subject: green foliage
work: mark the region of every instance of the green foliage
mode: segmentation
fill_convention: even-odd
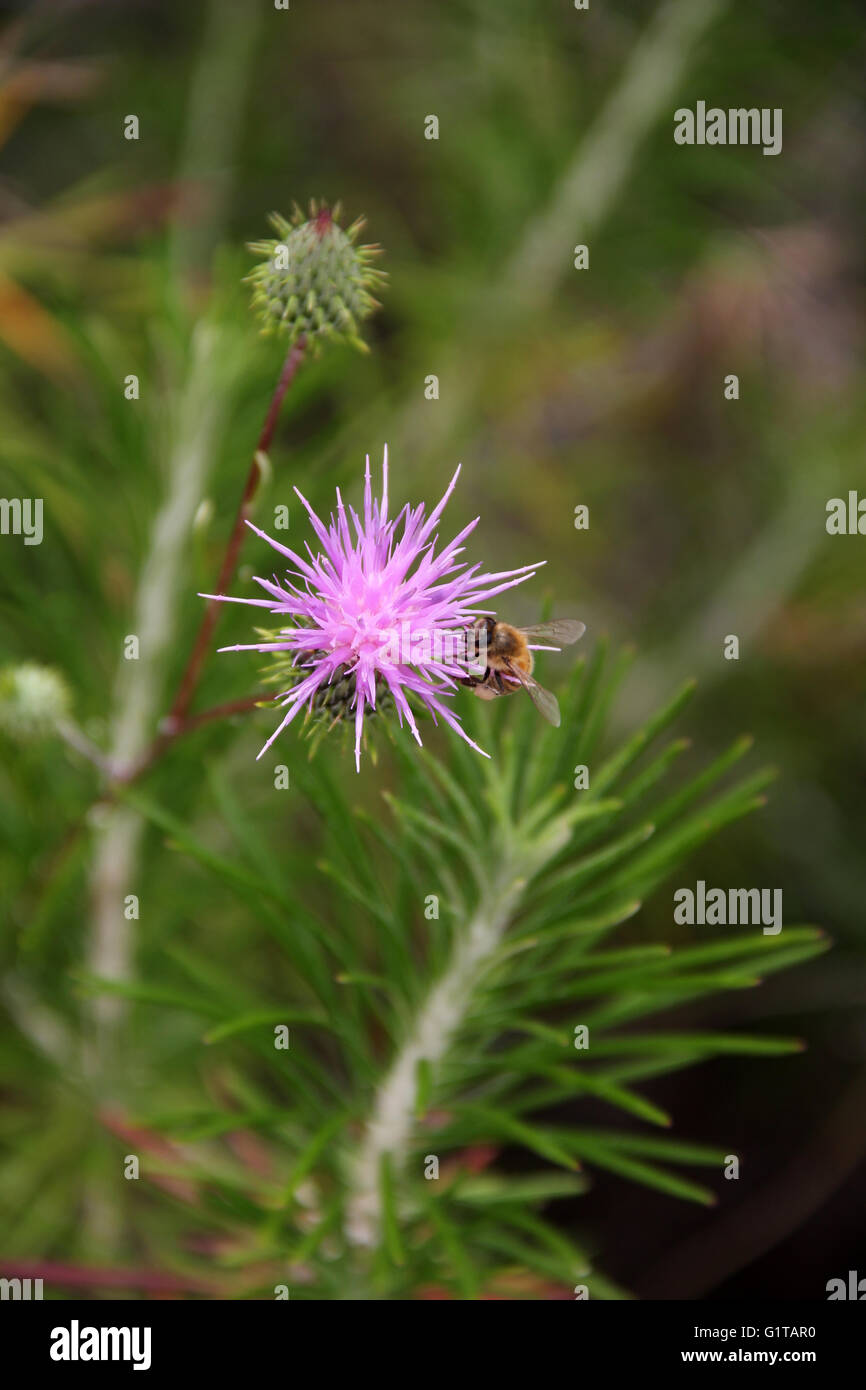
[[[619,15],[487,0],[473,7],[365,6],[363,56],[346,62],[358,0],[341,0],[279,30],[245,6],[119,6],[107,37],[98,5],[50,17],[51,64],[39,59],[47,9],[9,31],[4,89],[16,113],[2,133],[13,197],[3,233],[2,494],[45,498],[46,544],[26,551],[10,536],[0,548],[0,664],[34,662],[61,673],[82,728],[103,749],[125,705],[115,679],[165,497],[202,440],[207,454],[172,591],[166,669],[151,710],[151,734],[182,666],[213,579],[279,358],[253,331],[239,281],[251,264],[238,248],[289,193],[343,188],[394,252],[393,289],[369,356],[329,350],[299,373],[256,503],[263,527],[296,482],[319,509],[385,439],[414,496],[432,496],[461,456],[484,558],[544,556],[552,593],[591,626],[641,636],[635,683],[646,699],[698,670],[702,698],[690,721],[698,747],[731,746],[703,770],[674,781],[688,750],[667,710],[600,762],[605,711],[629,728],[608,658],[578,672],[555,737],[520,698],[483,711],[464,699],[492,766],[455,745],[435,764],[401,742],[355,779],[332,736],[308,767],[298,733],[278,745],[294,790],[277,794],[255,753],[269,730],[263,716],[190,734],[127,800],[149,823],[129,890],[142,894],[134,935],[138,973],[110,990],[129,1007],[105,1073],[93,1076],[91,1007],[108,989],[85,965],[92,933],[91,847],[103,816],[98,771],[54,741],[21,745],[17,719],[0,736],[2,960],[0,1240],[6,1256],[163,1270],[202,1296],[266,1295],[288,1278],[294,1297],[404,1296],[431,1281],[457,1295],[542,1296],[548,1279],[564,1290],[591,1262],[563,1238],[596,1171],[700,1201],[717,1182],[722,1155],[665,1132],[651,1083],[714,1056],[731,1056],[729,1110],[750,1099],[749,1062],[794,1049],[790,1040],[715,1031],[703,1003],[813,954],[824,944],[810,928],[695,943],[670,927],[669,875],[701,845],[700,876],[755,884],[771,864],[790,902],[843,940],[853,990],[862,959],[862,595],[858,542],[825,536],[825,498],[865,487],[863,358],[852,313],[862,281],[858,44],[860,13],[847,3],[831,18],[804,2],[723,12],[631,148],[623,130],[633,58],[649,54],[650,11],[627,3]],[[350,1181],[378,1093],[503,867],[528,862],[445,1052],[414,1057],[402,1150],[371,1170],[378,1231],[373,1250],[346,1241]],[[672,149],[669,111],[690,92],[727,90],[786,113],[784,162],[743,147]],[[807,986],[798,974],[763,1006],[814,1035],[828,1099],[847,1075],[833,981],[817,968]],[[761,797],[763,773],[727,782],[749,745],[732,734],[746,725],[785,772],[785,789],[756,822],[736,823]],[[204,672],[200,708],[250,693],[256,672],[215,657]],[[109,51],[116,80],[75,94],[67,60]],[[422,139],[417,73],[421,53],[443,139]],[[793,1115],[812,1103],[806,1067],[784,1063]],[[305,294],[289,330],[340,319]],[[117,153],[124,112],[141,110],[144,140]],[[720,661],[718,634],[741,633],[744,660]],[[572,269],[575,237],[592,242],[592,275]],[[574,503],[587,502],[594,520],[575,551]],[[723,403],[719,385],[735,363],[743,399]],[[142,1153],[142,1182],[119,1176],[128,1151]],[[571,788],[576,763],[592,764],[591,792]],[[421,1176],[427,1152],[444,1159],[438,1184]],[[667,1011],[691,1000],[690,1021],[677,1031]],[[571,1046],[576,1021],[590,1027],[590,1050]],[[585,195],[602,189],[608,207],[589,216]],[[304,120],[285,119],[288,79]],[[292,1033],[288,1054],[272,1047],[280,1022]],[[140,377],[140,400],[124,397],[125,373]],[[430,371],[442,387],[435,403],[421,395]],[[678,1127],[690,1100],[669,1088]],[[423,916],[428,893],[440,896],[439,919]],[[619,1294],[593,1270],[593,1295]],[[227,642],[248,630],[226,613]]]
[[[691,684],[613,753],[599,757],[605,717],[624,667],[601,647],[574,672],[559,731],[547,727],[523,697],[483,706],[467,695],[460,710],[489,760],[451,738],[448,759],[416,747],[387,721],[395,786],[387,814],[352,807],[344,769],[326,748],[294,768],[294,786],[321,818],[320,858],[285,837],[276,856],[244,833],[243,809],[223,780],[219,800],[234,833],[231,849],[216,851],[143,791],[124,794],[178,853],[198,864],[241,903],[248,950],[260,954],[260,933],[272,935],[282,963],[278,979],[255,990],[211,961],[201,944],[170,947],[144,983],[110,987],[146,1010],[169,1010],[198,1020],[198,1039],[232,1081],[208,1104],[142,1118],[172,1140],[203,1147],[202,1158],[180,1167],[200,1185],[209,1220],[216,1207],[232,1236],[222,1263],[251,1295],[266,1286],[276,1265],[291,1269],[292,1297],[406,1297],[433,1286],[456,1298],[474,1298],[529,1270],[531,1297],[587,1281],[594,1296],[618,1296],[594,1271],[588,1254],[544,1214],[549,1202],[581,1192],[597,1168],[685,1200],[712,1203],[714,1189],[695,1182],[687,1170],[704,1164],[719,1178],[725,1152],[654,1133],[672,1120],[640,1091],[640,1082],[727,1053],[770,1057],[799,1049],[795,1039],[652,1028],[646,1024],[674,1006],[754,985],[762,975],[817,954],[825,945],[815,928],[786,926],[778,938],[745,933],[673,948],[645,938],[639,907],[708,838],[761,804],[767,771],[724,780],[749,745],[741,739],[714,764],[672,787],[669,775],[684,743],[662,743],[692,690]],[[252,1128],[268,1141],[274,1176],[256,1182],[222,1173],[219,1137]],[[606,1128],[574,1127],[575,1104],[601,1100],[611,1111]],[[592,767],[590,789],[574,791],[572,770],[579,758]],[[522,1163],[518,1176],[496,1158],[503,1149]],[[289,1027],[289,1050],[273,1046],[277,1026]],[[429,1156],[439,1159],[438,1181],[424,1178]],[[588,1028],[588,1047],[576,1048],[574,1031]]]

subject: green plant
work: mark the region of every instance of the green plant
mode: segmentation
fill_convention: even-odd
[[[604,642],[577,668],[563,701],[563,728],[549,729],[524,697],[484,707],[467,695],[463,713],[473,734],[493,745],[489,762],[451,738],[447,762],[396,737],[389,740],[401,781],[387,817],[351,806],[329,747],[297,766],[295,789],[318,813],[322,839],[317,861],[280,826],[277,844],[264,845],[246,825],[243,807],[223,783],[220,806],[236,836],[233,851],[224,855],[137,788],[126,793],[133,806],[244,903],[249,914],[251,952],[262,930],[274,935],[281,959],[278,985],[256,990],[211,964],[201,944],[168,950],[163,970],[139,984],[107,986],[141,1003],[189,1011],[208,1020],[201,1039],[235,1078],[221,1096],[172,1117],[148,1115],[146,1124],[197,1146],[195,1159],[167,1168],[202,1183],[205,1203],[230,1218],[222,1275],[248,1295],[287,1281],[293,1298],[401,1298],[433,1290],[472,1299],[530,1272],[524,1296],[549,1296],[585,1282],[595,1297],[622,1296],[543,1209],[552,1198],[578,1193],[595,1167],[684,1199],[710,1203],[713,1193],[679,1170],[702,1164],[720,1173],[724,1152],[664,1134],[671,1119],[641,1093],[639,1083],[718,1054],[774,1055],[798,1050],[795,1039],[655,1029],[654,1019],[683,1002],[754,985],[760,976],[814,956],[825,944],[814,928],[787,926],[779,937],[738,934],[675,949],[641,937],[639,906],[707,838],[760,805],[770,771],[753,772],[723,789],[719,783],[750,746],[746,738],[674,791],[666,783],[686,741],[658,743],[691,695],[691,684],[615,752],[600,756],[605,718],[629,657],[610,658]],[[268,1141],[269,1175],[227,1174],[214,1137],[251,1128]],[[605,1101],[611,1108],[611,1127],[577,1127],[556,1111],[584,1097]],[[488,1146],[517,1148],[533,1158],[529,1171],[516,1177],[494,1164],[477,1171]],[[575,764],[591,767],[590,790],[573,790]],[[290,1049],[275,1048],[275,1034],[288,1027]],[[588,1045],[576,1051],[575,1027],[588,1029]],[[440,1162],[438,1182],[424,1177],[432,1157]],[[618,1128],[617,1111],[640,1125]]]

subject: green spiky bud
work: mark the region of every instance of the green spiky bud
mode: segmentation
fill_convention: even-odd
[[[278,333],[293,343],[304,337],[315,351],[326,341],[346,341],[362,351],[368,350],[360,336],[360,325],[379,305],[372,291],[383,285],[388,277],[370,263],[381,251],[377,245],[356,245],[357,238],[366,221],[361,217],[345,230],[338,225],[339,204],[332,209],[312,201],[309,218],[295,205],[290,221],[274,212],[269,219],[279,238],[250,243],[249,250],[265,259],[245,278],[253,287],[252,307],[262,321],[264,333]]]
[[[344,722],[350,723],[354,717],[356,686],[355,674],[346,667],[338,667],[330,683],[317,690],[304,720],[308,734],[312,737]],[[274,652],[272,661],[261,672],[263,685],[274,686],[281,692],[286,692],[304,678],[305,670],[295,664],[291,653]],[[380,677],[376,681],[376,708],[368,711],[367,719],[386,712],[393,708],[393,696],[385,680]],[[280,639],[280,630],[257,629],[256,631],[263,641],[273,642]],[[324,654],[311,653],[312,658]]]
[[[68,688],[61,674],[52,668],[29,662],[3,668],[0,672],[0,730],[18,742],[33,742],[54,732],[59,721],[66,717],[70,704]]]

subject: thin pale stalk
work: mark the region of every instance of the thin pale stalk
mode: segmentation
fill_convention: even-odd
[[[176,604],[189,534],[221,428],[225,399],[212,370],[220,349],[215,330],[202,324],[193,336],[191,367],[181,399],[165,499],[157,517],[138,586],[133,630],[139,639],[140,661],[121,660],[114,692],[114,713],[110,762],[115,769],[138,761],[147,746],[162,696],[163,661],[174,634]],[[230,168],[240,125],[241,105],[259,26],[248,15],[240,18],[231,0],[212,0],[202,59],[195,74],[179,184],[183,188],[214,177],[214,171]],[[90,875],[91,929],[85,966],[89,973],[116,979],[128,976],[131,963],[131,923],[124,918],[123,899],[134,890],[143,823],[128,807],[110,806],[97,822]],[[116,1000],[95,1000],[82,1062],[89,1081],[105,1095],[110,1088],[114,1041],[120,1013]],[[207,261],[194,255],[219,234],[226,190],[224,177],[217,176],[218,195],[196,231],[197,247],[191,247],[188,222],[179,216],[170,249],[177,287]],[[109,1248],[117,1242],[117,1212],[99,1184],[92,1184],[86,1198],[84,1217],[94,1243]]]
[[[423,1070],[435,1080],[439,1067],[451,1048],[471,1008],[479,979],[499,948],[501,941],[521,902],[528,882],[562,849],[568,831],[556,821],[538,841],[520,842],[518,831],[503,837],[498,861],[490,865],[486,889],[464,930],[456,938],[448,965],[423,1002],[405,1040],[375,1096],[361,1146],[352,1168],[346,1224],[346,1237],[356,1246],[373,1247],[379,1244],[383,1229],[381,1182],[382,1163],[386,1156],[398,1178],[408,1153],[416,1120],[420,1063],[426,1064]]]

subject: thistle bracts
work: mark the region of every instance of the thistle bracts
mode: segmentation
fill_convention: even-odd
[[[325,341],[345,341],[362,351],[368,350],[360,335],[360,325],[379,305],[373,292],[385,284],[387,276],[371,264],[380,253],[378,245],[355,245],[366,220],[358,217],[347,229],[339,226],[340,204],[331,209],[312,200],[309,218],[295,205],[290,221],[275,212],[268,218],[279,236],[249,244],[249,250],[265,259],[245,278],[253,287],[252,306],[262,322],[264,333],[276,333],[294,343],[303,338],[315,352]]]
[[[347,664],[336,669],[330,683],[317,691],[308,707],[304,720],[304,731],[317,747],[321,736],[340,725],[349,728],[357,699],[357,683],[354,673]],[[304,670],[298,666],[290,653],[277,651],[273,661],[261,671],[263,685],[276,687],[280,693],[285,694],[304,678]],[[390,712],[395,708],[393,698],[385,681],[380,678],[376,681],[374,706],[368,711],[368,719]],[[284,634],[278,630],[255,629],[264,643],[276,644]],[[325,660],[326,652],[312,653],[312,660]]]

